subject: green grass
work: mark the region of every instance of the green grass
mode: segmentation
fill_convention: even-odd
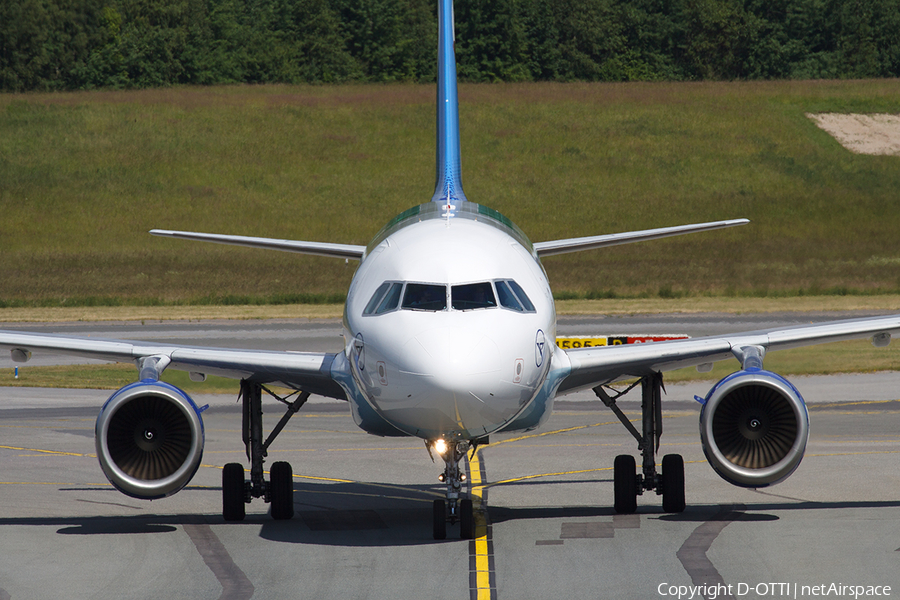
[[[876,348],[867,340],[856,340],[770,353],[765,358],[766,368],[785,376],[839,373],[862,373],[900,369],[900,345],[895,343],[887,348]],[[105,389],[114,390],[135,381],[137,376],[136,368],[127,364],[87,365],[39,367],[20,366],[19,379],[14,379],[14,369],[0,369],[0,387],[39,387]],[[203,383],[190,381],[186,372],[166,371],[162,379],[192,394],[209,393],[237,394],[239,387],[238,381],[211,376]],[[715,363],[712,373],[699,373],[693,368],[682,369],[666,373],[666,382],[717,380],[740,368],[736,360]]]
[[[266,294],[244,295],[227,294],[196,296],[185,299],[172,298],[165,300],[158,297],[146,296],[123,297],[119,296],[48,297],[29,299],[16,298],[7,300],[0,298],[0,309],[17,308],[57,308],[76,307],[101,308],[124,307],[147,307],[216,306],[220,307],[243,306],[324,305],[343,304],[346,299],[346,294],[336,293],[329,294],[323,293],[295,294],[281,293],[279,294]]]
[[[768,353],[765,358],[765,368],[787,377],[806,375],[823,375],[835,373],[867,373],[881,371],[892,371],[900,369],[900,349],[895,343],[887,348],[875,348],[869,340],[855,340]],[[739,369],[739,365],[736,360],[715,363],[712,371],[708,373],[698,373],[695,368],[681,369],[667,374],[666,380],[673,382],[707,380],[716,381]]]
[[[82,389],[97,389],[116,390],[137,380],[137,371],[133,365],[127,364],[116,363],[104,365],[47,366],[39,367],[20,366],[17,380],[14,369],[0,369],[0,384],[4,387],[36,387]],[[236,396],[239,390],[239,382],[215,376],[208,376],[205,382],[192,382],[186,372],[168,371],[163,374],[162,380],[178,387],[189,393],[232,393]]]
[[[153,227],[364,244],[396,213],[431,198],[434,178],[434,89],[428,85],[350,86],[236,86],[120,92],[0,95],[0,302],[10,305],[137,304],[222,302],[331,301],[345,293],[355,262],[154,238],[145,233]],[[808,82],[464,85],[460,87],[464,186],[469,198],[505,213],[536,241],[737,217],[751,218],[752,224],[737,229],[549,258],[544,263],[559,297],[769,296],[829,293],[883,293],[900,291],[900,236],[896,235],[900,210],[900,157],[851,155],[804,116],[808,112],[900,112],[900,80]]]

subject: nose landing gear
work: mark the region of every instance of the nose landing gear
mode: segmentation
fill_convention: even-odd
[[[433,537],[437,540],[446,539],[447,533],[447,523],[453,524],[460,523],[460,535],[462,539],[474,539],[475,530],[474,521],[474,510],[471,498],[460,498],[463,484],[466,480],[466,475],[460,468],[460,460],[465,457],[470,447],[470,442],[466,440],[450,442],[439,439],[426,444],[430,453],[434,450],[444,460],[445,468],[443,472],[439,477],[439,481],[446,484],[446,499],[436,499],[433,503]]]

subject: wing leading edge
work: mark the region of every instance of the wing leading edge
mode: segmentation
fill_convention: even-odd
[[[693,233],[709,231],[748,224],[749,219],[733,219],[728,220],[696,224],[620,233],[540,242],[534,244],[535,250],[539,257],[543,257],[566,253],[576,252],[657,239]]]
[[[690,339],[624,346],[610,346],[567,350],[557,349],[563,362],[568,361],[568,371],[559,388],[558,394],[569,393],[622,379],[647,376],[653,373],[706,364],[730,358],[742,359],[744,348],[755,347],[763,352],[795,348],[830,342],[869,338],[878,346],[887,345],[893,335],[900,333],[900,314],[882,317],[855,319],[770,331],[758,331]]]
[[[287,240],[256,237],[188,232],[154,229],[148,233],[156,236],[241,246],[339,258],[361,260],[365,254],[366,246],[332,243]]]
[[[332,366],[339,355],[327,353],[268,351],[164,345],[120,340],[110,340],[8,331],[0,331],[0,348],[10,350],[14,360],[21,362],[29,359],[33,353],[45,352],[118,362],[133,362],[139,365],[144,359],[155,358],[165,359],[166,368],[215,375],[235,379],[241,379],[299,389],[315,394],[346,400],[346,393],[332,378]]]

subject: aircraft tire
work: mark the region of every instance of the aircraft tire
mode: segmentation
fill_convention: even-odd
[[[286,520],[291,519],[294,515],[292,466],[288,463],[283,461],[273,462],[270,472],[271,498],[271,514],[273,519],[280,520]]]
[[[245,506],[244,491],[245,483],[243,466],[238,463],[229,463],[223,467],[222,479],[223,518],[227,521],[242,521],[245,516]]]
[[[460,535],[462,539],[475,539],[475,528],[473,503],[470,498],[465,498],[460,501]]]
[[[682,455],[672,454],[663,456],[662,465],[662,481],[663,511],[667,513],[680,513],[684,511],[686,506],[685,497],[684,464]]]
[[[634,457],[630,455],[620,455],[615,458],[614,465],[614,508],[617,513],[622,514],[630,514],[635,512],[637,508],[636,467],[636,463]]]
[[[433,536],[435,540],[441,540],[446,539],[446,504],[444,499],[436,499],[433,503]]]

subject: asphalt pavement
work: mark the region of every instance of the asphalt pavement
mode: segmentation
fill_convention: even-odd
[[[0,409],[0,599],[95,598],[535,598],[735,598],[900,597],[900,375],[891,373],[798,378],[794,382],[810,404],[811,438],[803,463],[787,481],[767,489],[738,489],[719,478],[705,461],[698,434],[698,404],[691,399],[709,390],[706,382],[667,386],[661,454],[676,452],[685,456],[687,509],[681,514],[663,514],[659,497],[651,492],[639,497],[636,515],[616,515],[612,509],[612,461],[618,453],[638,454],[636,443],[612,414],[588,393],[561,398],[547,424],[534,432],[494,436],[477,454],[478,473],[470,473],[469,484],[480,498],[478,540],[461,541],[452,526],[445,542],[431,539],[431,501],[442,495],[439,464],[433,464],[420,439],[372,437],[355,428],[346,403],[318,399],[298,414],[272,446],[266,464],[283,459],[293,464],[296,516],[288,522],[271,520],[266,503],[254,500],[243,523],[226,523],[221,516],[221,468],[226,462],[245,461],[240,412],[232,396],[200,395],[206,434],[203,464],[188,487],[168,499],[141,502],[118,493],[105,479],[95,457],[93,427],[107,391],[4,388]],[[340,348],[339,322],[245,322],[173,323],[46,326],[73,335],[181,341],[192,344],[326,350]],[[714,316],[701,323],[682,320],[665,332],[658,317],[604,322],[561,319],[560,331],[586,334],[711,332],[758,329],[803,318],[789,314],[771,318]],[[267,432],[283,411],[277,403],[266,402]],[[637,402],[621,402],[630,418],[639,416]]]

